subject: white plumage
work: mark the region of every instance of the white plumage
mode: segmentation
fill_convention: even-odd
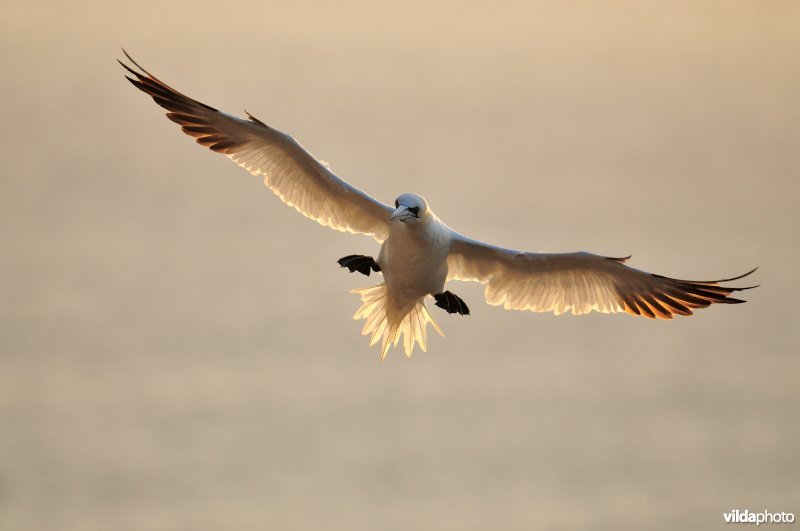
[[[577,314],[626,312],[651,318],[671,319],[673,315],[692,315],[692,310],[716,303],[744,303],[730,294],[747,288],[722,287],[720,283],[747,276],[713,281],[684,281],[643,272],[624,265],[626,258],[609,258],[584,252],[563,254],[529,253],[500,248],[464,237],[439,220],[422,197],[411,193],[398,196],[393,209],[337,177],[326,164],[315,159],[292,137],[274,129],[248,114],[248,120],[232,116],[182,95],[147,72],[128,56],[141,73],[121,63],[134,77],[127,78],[168,111],[167,116],[201,144],[223,154],[253,174],[262,176],[266,185],[287,204],[322,225],[341,231],[369,235],[382,244],[377,260],[352,255],[339,260],[343,267],[369,275],[370,271],[381,271],[385,282],[373,287],[354,290],[363,302],[353,318],[366,320],[361,333],[370,336],[370,346],[382,341],[381,360],[402,337],[405,353],[410,356],[416,343],[426,350],[428,323],[443,334],[425,306],[426,297],[435,296],[436,304],[451,313],[470,314],[464,301],[444,289],[447,280],[474,281],[484,283],[486,302],[508,309]]]

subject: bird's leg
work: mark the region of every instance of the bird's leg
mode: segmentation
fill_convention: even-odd
[[[466,303],[460,298],[454,294],[448,291],[442,293],[434,294],[433,296],[436,301],[435,305],[446,310],[449,313],[457,313],[460,315],[469,315],[470,311]]]
[[[371,271],[380,272],[381,270],[378,264],[371,256],[357,255],[349,255],[341,258],[337,261],[341,267],[347,267],[351,273],[357,271],[367,276],[370,276]]]

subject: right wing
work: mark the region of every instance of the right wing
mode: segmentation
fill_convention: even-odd
[[[168,110],[167,117],[180,125],[185,133],[196,138],[199,144],[226,155],[233,161],[253,174],[263,176],[265,184],[283,201],[307,217],[339,231],[371,235],[380,243],[388,237],[391,208],[344,181],[312,156],[292,137],[270,127],[248,114],[248,120],[237,118],[194,100],[173,89],[142,68],[123,50],[130,61],[144,73],[138,72],[119,61],[135,78],[125,77],[135,86],[152,97],[156,103]]]
[[[710,281],[689,281],[670,278],[638,270],[624,265],[627,258],[610,258],[584,252],[556,254],[519,252],[490,245],[454,233],[448,258],[449,279],[484,283],[486,302],[492,305],[501,305],[506,309],[553,312],[557,315],[567,312],[578,315],[596,311],[603,313],[625,312],[650,318],[671,319],[673,315],[692,315],[692,309],[703,308],[715,303],[741,303],[746,301],[729,296],[735,292],[751,288],[727,287],[718,284],[747,276],[756,269],[735,278]]]

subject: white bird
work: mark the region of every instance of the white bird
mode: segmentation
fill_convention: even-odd
[[[734,278],[712,281],[690,281],[674,279],[637,270],[623,264],[630,257],[610,258],[584,252],[553,254],[514,251],[476,241],[453,231],[434,214],[425,199],[415,193],[398,196],[392,209],[336,176],[327,165],[314,158],[293,137],[272,128],[249,114],[245,120],[219,111],[174,90],[141,67],[123,50],[126,56],[141,72],[119,62],[133,77],[125,77],[168,111],[167,116],[200,144],[225,155],[254,175],[263,176],[264,182],[281,200],[307,217],[339,231],[369,235],[382,244],[376,261],[370,256],[350,255],[339,259],[340,266],[369,276],[371,272],[382,272],[384,282],[372,287],[353,290],[363,302],[353,318],[366,320],[361,334],[370,334],[370,346],[382,341],[381,360],[403,335],[404,351],[410,357],[416,342],[426,351],[428,323],[440,334],[444,335],[425,307],[425,297],[433,296],[436,305],[451,313],[470,315],[467,304],[444,287],[447,280],[476,281],[484,284],[487,303],[507,309],[576,314],[625,312],[650,318],[671,319],[673,315],[692,315],[692,309],[706,307],[713,303],[741,303],[746,301],[730,297],[731,293],[754,287],[723,287],[719,283],[740,279],[756,270]]]

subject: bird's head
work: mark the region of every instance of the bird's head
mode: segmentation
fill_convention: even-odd
[[[428,206],[426,200],[422,197],[418,195],[409,193],[401,195],[396,199],[395,204],[396,209],[389,219],[393,221],[398,221],[406,223],[419,223],[425,220],[428,213]]]

